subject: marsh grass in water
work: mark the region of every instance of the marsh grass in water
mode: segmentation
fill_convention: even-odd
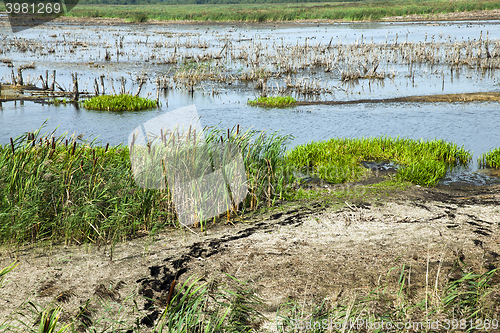
[[[479,165],[484,168],[484,167],[495,168],[500,169],[500,148],[496,148],[486,153],[481,155],[478,159]]]
[[[157,107],[156,101],[144,98],[138,96],[134,96],[126,94],[119,95],[106,95],[96,96],[86,100],[82,102],[82,106],[88,109],[102,111],[137,111],[149,109]]]
[[[32,133],[25,134],[0,147],[0,243],[17,244],[40,241],[78,243],[90,241],[101,245],[146,233],[153,233],[165,226],[179,226],[169,189],[148,189],[140,187],[135,183],[130,163],[129,146],[99,146],[94,142],[82,142],[76,137],[54,136],[54,132],[42,134],[40,129]],[[239,126],[228,130],[213,128],[206,130],[205,139],[208,144],[231,142],[240,148],[246,172],[248,192],[239,209],[255,208],[264,205],[269,206],[282,197],[288,180],[281,171],[286,145],[290,137],[251,130],[239,132]]]
[[[463,148],[459,148],[455,144],[437,140],[430,141],[394,138],[380,137],[365,139],[354,139],[336,138],[320,142],[313,142],[296,147],[287,153],[287,162],[289,166],[306,172],[333,183],[341,183],[356,180],[367,174],[367,170],[360,163],[364,161],[391,161],[400,165],[397,174],[400,179],[424,186],[434,186],[445,174],[448,168],[458,165],[466,165],[471,159],[472,154]]]
[[[260,97],[255,100],[250,100],[249,99],[248,104],[254,106],[276,107],[280,107],[293,106],[296,102],[296,101],[293,97],[289,96],[277,96],[275,97]]]

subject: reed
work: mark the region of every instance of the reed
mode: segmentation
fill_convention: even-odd
[[[321,142],[313,142],[296,147],[287,154],[287,163],[296,168],[301,169],[330,182],[339,183],[357,180],[369,171],[361,166],[362,161],[392,161],[400,165],[397,175],[400,179],[409,181],[419,185],[428,186],[434,186],[445,174],[448,168],[458,165],[465,165],[471,160],[471,153],[453,144],[438,140],[429,141],[382,137],[374,138],[350,139],[336,138]]]
[[[79,142],[76,137],[54,136],[55,132],[43,134],[39,130],[25,134],[0,147],[0,237],[0,242],[16,244],[41,241],[76,243],[89,242],[105,244],[141,234],[154,232],[164,226],[177,226],[177,219],[169,190],[146,189],[138,186],[133,179],[128,146],[99,146],[93,142]],[[289,137],[249,130],[240,133],[239,126],[228,131],[213,127],[206,131],[207,144],[232,143],[240,147],[245,167],[249,192],[240,208],[244,209],[273,204],[277,198],[282,197],[287,181],[279,172]]]
[[[296,101],[293,97],[289,96],[277,96],[273,97],[260,97],[254,100],[249,100],[248,103],[249,105],[254,106],[277,107],[281,107],[292,106],[296,103]]]
[[[119,95],[106,95],[96,96],[88,99],[82,102],[82,106],[88,109],[102,111],[114,111],[118,112],[125,111],[137,111],[149,109],[157,107],[156,101],[144,98],[138,96],[134,96],[126,94],[121,94]]]
[[[491,150],[488,152],[483,154],[478,158],[478,162],[481,168],[495,168],[500,169],[500,148],[496,148],[496,149]]]

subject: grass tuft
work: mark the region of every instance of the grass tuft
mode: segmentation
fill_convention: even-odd
[[[391,161],[396,163],[400,166],[397,174],[400,179],[424,186],[434,186],[445,174],[448,168],[458,165],[466,165],[470,160],[472,156],[470,152],[453,144],[438,140],[430,141],[380,137],[365,139],[354,139],[336,138],[321,142],[313,142],[296,147],[287,154],[287,162],[290,166],[300,169],[305,169],[311,174],[333,183],[340,183],[357,180],[367,173],[367,169],[362,167],[361,162],[366,161]]]
[[[104,111],[137,111],[155,108],[157,105],[156,101],[144,98],[138,96],[134,96],[125,94],[119,95],[106,95],[96,96],[86,100],[82,102],[83,107],[93,110]]]
[[[275,97],[260,97],[255,100],[250,100],[249,99],[248,104],[252,106],[257,106],[276,107],[280,107],[293,106],[296,102],[296,101],[293,97],[289,96],[277,96]]]
[[[478,158],[478,162],[480,166],[481,167],[486,168],[484,167],[495,168],[500,169],[500,148],[497,148],[483,154]]]

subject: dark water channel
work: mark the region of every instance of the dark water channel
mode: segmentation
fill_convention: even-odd
[[[289,146],[336,137],[398,136],[419,139],[443,139],[463,146],[475,154],[471,167],[450,172],[442,182],[465,182],[477,184],[496,183],[499,179],[477,168],[477,158],[483,153],[500,146],[500,104],[495,102],[451,103],[387,103],[326,106],[322,105],[271,109],[251,107],[246,104],[247,100],[259,96],[258,81],[229,80],[202,80],[196,83],[192,93],[187,85],[173,80],[174,73],[184,66],[182,62],[202,54],[226,52],[213,66],[223,66],[226,73],[235,77],[245,72],[265,68],[274,73],[282,66],[279,62],[287,59],[300,69],[292,72],[294,82],[313,82],[320,87],[329,87],[314,95],[295,95],[298,100],[346,100],[434,94],[499,91],[500,70],[496,69],[479,70],[473,66],[461,66],[452,71],[445,62],[419,63],[409,67],[387,52],[368,59],[378,63],[378,70],[385,78],[381,80],[360,79],[354,82],[343,83],[338,72],[363,63],[363,58],[348,58],[335,63],[337,55],[332,54],[335,70],[327,71],[321,66],[304,66],[321,56],[320,47],[329,43],[340,45],[419,43],[440,43],[444,45],[481,39],[490,42],[490,52],[500,51],[500,22],[487,22],[408,23],[404,24],[368,23],[325,25],[173,25],[83,26],[51,25],[30,29],[15,35],[0,26],[0,59],[11,59],[14,66],[34,62],[36,68],[24,70],[24,78],[40,86],[36,78],[47,70],[57,70],[57,83],[69,90],[71,86],[71,72],[79,73],[81,89],[93,92],[94,79],[104,74],[107,94],[119,89],[121,76],[126,78],[126,89],[134,93],[137,89],[139,76],[147,75],[147,81],[141,91],[141,96],[154,98],[156,94],[155,78],[166,77],[172,86],[160,93],[161,109],[124,113],[112,113],[92,111],[70,105],[58,106],[27,102],[3,102],[0,108],[0,143],[5,144],[10,138],[35,129],[47,120],[46,131],[58,127],[57,133],[85,133],[86,138],[98,137],[99,142],[112,144],[127,143],[128,135],[139,125],[154,117],[184,106],[195,105],[203,125],[232,127],[238,124],[246,128],[275,131],[295,136]],[[304,59],[280,58],[280,51],[298,44],[315,46]],[[286,76],[271,75],[267,82],[271,96],[286,84]],[[244,52],[252,53],[256,47],[267,63],[252,64],[251,54],[243,62],[236,58]],[[11,68],[0,62],[0,83],[10,82]],[[437,48],[437,59],[445,59],[450,49]],[[175,55],[183,58],[175,64],[168,63],[167,59]],[[111,60],[104,60],[107,51]]]

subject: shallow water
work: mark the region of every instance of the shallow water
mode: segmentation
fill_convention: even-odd
[[[247,128],[264,129],[294,135],[291,146],[311,141],[339,137],[397,136],[418,139],[442,139],[463,145],[474,153],[474,161],[469,168],[456,170],[448,175],[444,182],[466,181],[479,184],[491,182],[491,175],[477,171],[476,159],[481,154],[500,145],[500,105],[496,103],[389,103],[328,106],[324,105],[295,107],[280,109],[263,109],[246,105],[247,100],[257,97],[261,91],[254,88],[256,82],[246,83],[236,80],[230,85],[210,80],[199,84],[192,95],[184,89],[176,88],[161,95],[162,108],[156,110],[128,113],[107,113],[78,109],[71,105],[65,106],[44,105],[31,102],[4,102],[0,108],[0,143],[7,143],[10,138],[38,128],[48,119],[46,129],[50,131],[58,127],[57,133],[85,133],[86,138],[97,137],[103,143],[126,143],[129,133],[140,124],[163,113],[194,104],[201,118],[202,125],[232,127],[237,124]],[[136,76],[147,73],[149,78],[141,93],[143,97],[157,93],[153,78],[175,70],[175,65],[163,64],[161,60],[172,55],[175,45],[181,45],[175,52],[194,55],[209,52],[218,52],[230,40],[234,54],[260,44],[268,54],[273,46],[302,44],[325,45],[333,38],[333,44],[373,43],[379,44],[399,42],[454,42],[488,37],[493,46],[500,40],[499,21],[486,22],[449,22],[442,24],[414,23],[368,23],[321,25],[213,25],[123,26],[79,27],[49,24],[14,35],[5,28],[0,28],[3,46],[0,57],[11,59],[15,66],[34,61],[37,68],[24,71],[25,80],[32,80],[47,70],[57,69],[57,83],[69,89],[71,85],[71,72],[78,72],[81,90],[93,91],[93,80],[101,75],[106,75],[106,92],[118,91],[122,75],[127,79],[126,89],[134,93],[137,88]],[[300,100],[319,99],[350,100],[364,98],[385,98],[416,95],[486,91],[498,91],[499,70],[480,71],[464,67],[452,72],[446,65],[436,64],[432,66],[424,64],[411,69],[415,75],[410,78],[408,66],[395,63],[380,64],[380,72],[397,74],[392,78],[381,80],[361,80],[350,85],[341,85],[338,75],[321,69],[309,68],[297,74],[296,80],[306,78],[321,80],[328,85],[341,88],[315,97],[298,95]],[[233,74],[250,69],[233,58],[222,60]],[[0,79],[3,83],[10,81],[11,68],[0,62]],[[38,44],[38,49],[22,51],[5,46],[26,42],[30,45]],[[283,80],[271,78],[267,84],[271,90],[276,83],[282,86]],[[111,61],[103,61],[106,48],[111,53]],[[124,46],[116,57],[116,47],[121,39]],[[277,65],[269,64],[270,70]]]

